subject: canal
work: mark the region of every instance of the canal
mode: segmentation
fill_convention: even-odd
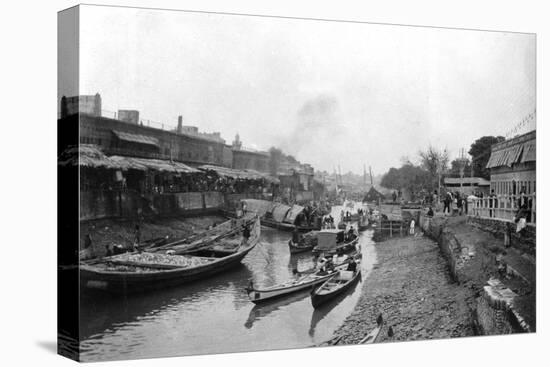
[[[262,226],[261,242],[248,255],[239,266],[230,271],[211,278],[179,287],[126,297],[116,297],[100,294],[83,294],[81,298],[81,358],[85,361],[105,360],[263,350],[307,347],[328,340],[334,331],[352,311],[359,299],[362,280],[349,291],[314,311],[307,291],[258,306],[249,301],[245,288],[252,278],[256,286],[267,286],[287,281],[293,278],[292,269],[305,270],[314,266],[314,257],[309,253],[290,255],[287,243],[291,234]],[[371,230],[361,233],[359,242],[363,256],[362,265],[362,278],[367,277],[376,259]],[[333,216],[338,220],[341,207],[334,207]]]

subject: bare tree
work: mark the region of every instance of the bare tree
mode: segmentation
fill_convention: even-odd
[[[420,163],[422,168],[429,172],[432,179],[433,188],[437,187],[439,192],[441,175],[448,169],[449,160],[449,156],[448,152],[446,148],[441,150],[431,145],[425,151],[421,150],[419,152]]]

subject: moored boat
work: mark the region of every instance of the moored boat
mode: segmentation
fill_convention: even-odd
[[[288,243],[289,249],[291,254],[301,253],[305,252],[310,251],[315,247],[315,244],[313,243],[298,242],[298,243],[293,242],[291,238]]]
[[[314,308],[318,307],[324,303],[334,298],[338,295],[344,292],[351,287],[354,283],[358,281],[361,273],[359,266],[356,271],[341,270],[334,276],[327,280],[320,286],[311,292],[311,301]]]
[[[340,229],[327,229],[319,232],[317,236],[318,245],[314,247],[312,251],[315,253],[322,253],[333,254],[342,252],[346,252],[350,251],[355,250],[359,240],[358,236],[354,236],[353,238],[346,238],[344,231]]]
[[[255,303],[258,303],[280,297],[302,290],[311,288],[325,281],[336,274],[337,272],[326,273],[316,272],[304,276],[298,279],[285,283],[268,287],[262,289],[258,288],[254,288],[253,284],[246,288],[247,293],[251,301]]]
[[[82,287],[120,294],[143,292],[153,289],[164,288],[194,281],[217,274],[237,265],[256,245],[260,236],[260,224],[258,218],[252,226],[248,240],[241,238],[241,233],[236,234],[231,238],[224,238],[220,239],[207,248],[201,248],[187,255],[172,255],[146,252],[138,253],[126,253],[97,260],[93,262],[85,262],[80,265],[80,276]],[[236,247],[231,243],[228,249],[224,247],[224,242],[234,242],[236,236],[242,239]]]
[[[317,237],[318,231],[312,231],[305,234],[298,242],[294,242],[291,238],[288,243],[290,252],[292,254],[305,252],[310,251],[317,245]]]
[[[341,270],[345,269],[348,265],[350,257],[346,256],[341,262],[336,263],[333,269],[329,271],[319,270],[312,270],[304,272],[302,276],[294,280],[285,283],[263,288],[255,288],[252,282],[246,289],[247,293],[251,301],[257,304],[267,300],[271,300],[277,298],[296,292],[307,289],[311,290],[317,285],[325,281],[335,275]]]

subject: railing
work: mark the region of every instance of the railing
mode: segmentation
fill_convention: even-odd
[[[525,204],[522,214],[526,219],[527,223],[536,224],[536,197],[535,193],[530,195],[497,195],[493,197],[486,197],[473,199],[468,208],[469,215],[479,217],[500,219],[508,221],[514,221],[520,211],[520,201]]]

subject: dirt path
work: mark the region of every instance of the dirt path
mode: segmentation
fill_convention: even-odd
[[[440,252],[438,245],[429,238],[420,236],[388,240],[376,244],[378,262],[363,284],[362,295],[354,311],[334,335],[343,335],[339,344],[353,344],[358,342],[376,326],[376,318],[381,313],[385,321],[385,325],[377,342],[444,338],[468,336],[473,335],[470,310],[466,301],[474,296],[474,291],[452,283],[448,273],[446,262]],[[388,336],[389,325],[393,328],[393,337]]]

